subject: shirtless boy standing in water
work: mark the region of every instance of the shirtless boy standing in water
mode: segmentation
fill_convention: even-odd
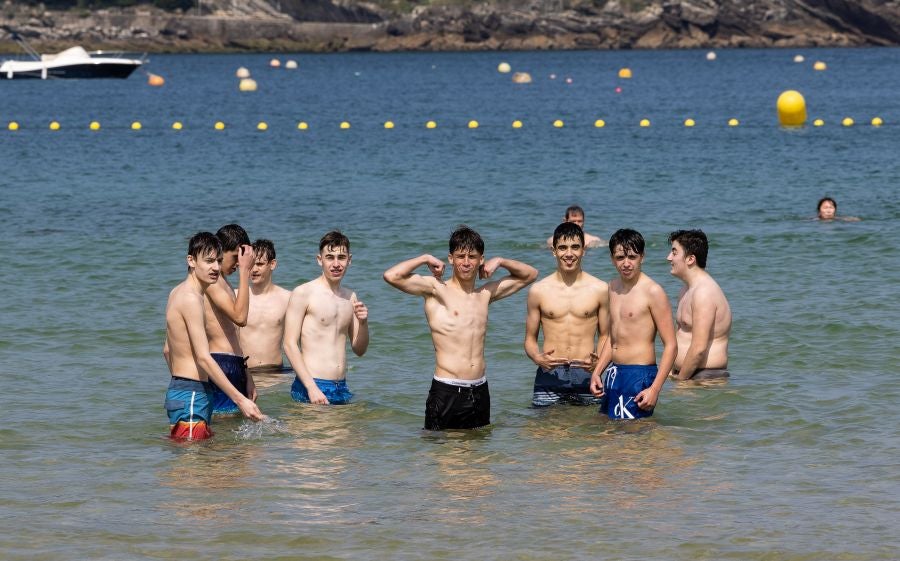
[[[582,405],[599,403],[599,398],[594,397],[590,390],[591,376],[598,358],[595,351],[604,344],[608,333],[608,288],[607,283],[583,271],[582,260],[585,254],[585,236],[582,229],[574,222],[565,222],[556,228],[552,239],[553,253],[557,261],[557,270],[532,286],[528,294],[525,343],[526,354],[538,367],[534,383],[533,406],[540,407],[563,403]],[[538,344],[538,335],[543,329],[543,351]]]
[[[677,347],[669,300],[662,288],[641,270],[644,254],[644,240],[639,232],[628,229],[620,229],[610,238],[609,245],[612,262],[620,276],[609,283],[610,341],[600,353],[600,361],[592,376],[591,389],[595,396],[606,395],[601,410],[614,419],[632,419],[651,416],[661,390],[677,354]],[[658,332],[664,348],[658,369],[656,362],[655,341]],[[611,358],[612,362],[605,370],[606,362]]]
[[[450,236],[448,261],[452,268],[452,276],[446,283],[442,279],[446,264],[429,253],[400,263],[383,273],[384,280],[401,291],[424,298],[425,312],[433,340],[436,363],[433,380],[426,404],[425,430],[433,430],[478,428],[490,424],[490,398],[485,373],[484,346],[490,304],[515,293],[534,281],[537,275],[537,269],[518,261],[496,257],[484,261],[484,243],[478,232],[462,225]],[[477,278],[489,278],[501,267],[511,273],[500,279],[488,282],[479,287],[475,286]],[[428,267],[432,276],[417,275],[413,272],[423,265]]]
[[[295,288],[291,294],[285,319],[283,348],[296,375],[290,394],[295,401],[316,404],[348,404],[353,395],[346,383],[346,346],[348,338],[352,349],[357,356],[363,356],[369,344],[368,309],[352,290],[342,287],[341,283],[351,263],[350,240],[337,230],[326,234],[320,241],[316,260],[322,271],[321,276]]]
[[[730,306],[721,288],[705,269],[708,251],[707,236],[700,230],[678,230],[669,235],[671,250],[667,258],[671,265],[671,274],[686,283],[680,294],[676,315],[678,352],[671,375],[677,380],[728,378],[728,344],[732,320]]]
[[[272,276],[277,264],[274,244],[268,239],[258,239],[253,244],[254,264],[250,271],[249,311],[246,324],[240,330],[240,342],[242,350],[248,357],[248,365],[250,373],[261,372],[279,372],[283,370],[282,347],[285,316],[291,292],[273,283]]]
[[[208,288],[219,280],[222,252],[219,240],[212,233],[200,232],[190,239],[187,258],[188,277],[171,291],[166,308],[166,335],[165,354],[171,377],[165,403],[170,422],[170,430],[172,438],[200,440],[213,436],[210,428],[213,405],[213,392],[210,379],[238,406],[242,414],[252,420],[261,420],[262,414],[254,402],[244,396],[233,386],[210,354],[204,323],[204,298]]]
[[[216,234],[222,245],[222,273],[206,292],[205,307],[206,328],[211,354],[233,385],[245,396],[255,401],[257,394],[252,376],[247,374],[237,328],[246,325],[249,309],[249,272],[253,262],[253,252],[246,231],[238,224],[229,224],[219,229]],[[215,387],[214,414],[229,414],[238,412],[238,406],[222,389]],[[226,278],[237,269],[239,273],[239,286],[236,294]]]

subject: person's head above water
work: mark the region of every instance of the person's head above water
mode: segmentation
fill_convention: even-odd
[[[584,228],[585,214],[583,208],[577,205],[572,205],[567,208],[564,218],[564,222],[570,222],[576,224],[583,229]]]
[[[836,201],[832,198],[826,196],[819,200],[817,207],[818,218],[822,220],[830,220],[835,218],[837,206]]]
[[[465,225],[460,225],[451,235],[449,242],[449,252],[451,255],[457,252],[457,250],[473,250],[482,255],[484,254],[484,243],[481,237],[477,232]]]

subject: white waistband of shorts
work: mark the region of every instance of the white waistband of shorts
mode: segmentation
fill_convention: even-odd
[[[434,375],[434,379],[442,383],[455,386],[462,387],[476,387],[486,383],[486,376],[482,376],[481,378],[474,380],[466,380],[454,378],[446,378],[435,376]]]

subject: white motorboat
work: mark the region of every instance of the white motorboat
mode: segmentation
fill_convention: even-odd
[[[14,34],[12,38],[18,42],[31,56],[33,60],[5,60],[0,67],[0,79],[46,79],[69,78],[127,78],[136,69],[143,64],[143,60],[110,56],[100,51],[90,53],[80,46],[71,47],[59,53],[39,55],[18,36]]]

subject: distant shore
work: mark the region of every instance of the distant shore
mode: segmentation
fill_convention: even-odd
[[[223,11],[203,15],[174,13],[146,7],[84,11],[54,11],[8,4],[0,14],[0,52],[22,54],[21,48],[9,38],[14,29],[39,52],[55,52],[77,44],[89,50],[114,50],[155,53],[464,51],[577,50],[724,48],[782,48],[892,46],[900,44],[900,7],[870,5],[867,0],[850,7],[836,1],[830,11],[819,9],[778,16],[766,0],[724,1],[715,4],[673,0],[648,6],[635,13],[609,7],[620,3],[611,1],[602,10],[545,12],[493,8],[481,3],[469,9],[457,7],[431,7],[406,14],[381,13],[371,23],[298,21],[289,15],[272,11],[261,13],[231,13]]]

